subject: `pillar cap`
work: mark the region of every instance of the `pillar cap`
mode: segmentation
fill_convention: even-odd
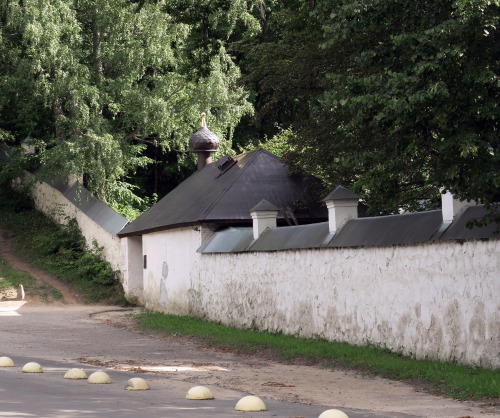
[[[278,208],[274,205],[265,199],[262,199],[260,202],[251,209],[250,208],[250,212],[267,211],[279,211],[279,208]]]
[[[323,200],[325,202],[329,201],[350,200],[359,200],[360,197],[356,194],[350,190],[340,185],[338,187],[326,196]]]

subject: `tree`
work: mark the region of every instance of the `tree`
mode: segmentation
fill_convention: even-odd
[[[499,11],[498,2],[483,0],[444,1],[356,0],[337,2],[322,0],[311,2],[296,0],[285,3],[267,0],[265,29],[257,42],[249,41],[243,47],[242,68],[248,88],[254,89],[256,100],[256,116],[264,121],[271,119],[288,132],[287,141],[274,141],[285,147],[283,155],[292,165],[322,179],[326,189],[341,184],[351,187],[363,197],[371,214],[397,213],[401,209],[420,210],[438,205],[441,186],[464,198],[488,204],[500,199],[498,148],[500,42],[498,38]]]
[[[139,10],[127,0],[10,0],[2,31],[0,86],[0,128],[12,133],[18,142],[28,135],[36,140],[46,174],[67,176],[70,172],[84,178],[85,185],[101,198],[111,203],[135,198],[126,177],[150,161],[142,155],[145,145],[152,144],[166,151],[174,150],[185,160],[188,139],[197,128],[200,110],[205,110],[212,130],[222,138],[231,138],[233,128],[244,113],[252,112],[245,91],[236,84],[240,72],[222,46],[211,53],[207,71],[200,77],[195,77],[187,45],[192,28],[188,25],[175,22],[163,9],[164,2],[146,4]],[[220,153],[229,151],[228,141],[223,141]]]
[[[500,23],[500,10],[497,3],[483,1],[431,1],[405,2],[397,0],[383,1],[353,0],[345,3],[320,2],[313,13],[319,21],[325,16],[323,49],[344,57],[328,75],[330,82],[321,98],[320,104],[311,110],[311,124],[300,127],[301,150],[296,159],[308,167],[318,167],[331,183],[343,178],[365,197],[373,213],[395,213],[400,207],[416,208],[416,200],[435,196],[438,187],[444,187],[465,199],[490,204],[500,199],[499,83],[500,45],[497,27]]]
[[[285,2],[273,0],[258,1],[259,7],[254,11],[259,15],[262,30],[258,36],[247,38],[231,45],[231,49],[237,52],[238,62],[242,71],[242,82],[251,93],[256,111],[255,116],[243,129],[240,125],[238,132],[241,137],[252,136],[255,143],[264,136],[271,137],[283,129],[287,130],[291,125],[296,126],[309,123],[310,111],[312,105],[324,90],[326,81],[326,74],[333,62],[329,51],[318,47],[323,40],[323,33],[317,19],[311,14],[315,9],[316,3],[303,0],[294,0]]]

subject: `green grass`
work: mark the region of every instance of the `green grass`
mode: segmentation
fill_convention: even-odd
[[[87,246],[75,221],[70,219],[66,226],[60,226],[33,208],[28,198],[24,195],[13,191],[8,186],[0,185],[0,223],[14,232],[16,239],[15,252],[22,258],[34,265],[43,269],[56,277],[60,280],[73,286],[86,302],[105,302],[109,304],[127,305],[123,290],[118,278],[117,272],[113,271],[109,263],[102,259],[101,255],[102,249],[96,243],[91,247]],[[48,298],[57,300],[61,298],[60,292],[46,283],[41,290]]]
[[[417,360],[373,346],[355,346],[344,343],[330,342],[325,340],[297,338],[292,336],[232,328],[190,317],[182,317],[152,312],[146,312],[138,316],[139,324],[144,328],[159,330],[170,335],[189,336],[208,345],[272,358],[286,362],[298,362],[332,368],[350,368],[369,375],[374,375],[414,383],[432,392],[460,399],[478,399],[491,398],[494,403],[499,402],[500,392],[500,371],[429,360]]]

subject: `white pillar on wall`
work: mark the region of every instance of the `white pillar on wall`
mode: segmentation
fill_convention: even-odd
[[[441,194],[442,202],[442,210],[443,222],[452,222],[460,210],[465,207],[477,205],[475,201],[461,201],[454,196],[451,192],[447,191]]]
[[[330,193],[323,201],[325,202],[328,209],[329,227],[329,233],[334,234],[348,219],[357,218],[358,216],[358,210],[359,196],[351,191],[342,186],[338,186],[335,190]]]
[[[277,216],[279,209],[271,203],[264,199],[250,210],[250,214],[253,220],[253,236],[256,240],[262,233],[265,229],[270,228],[277,228]]]

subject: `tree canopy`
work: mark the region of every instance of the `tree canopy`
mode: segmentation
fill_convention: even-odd
[[[187,139],[195,130],[200,110],[207,111],[210,129],[225,139],[220,153],[232,153],[231,147],[248,149],[248,142],[269,146],[294,167],[321,179],[325,190],[342,183],[362,196],[371,214],[396,213],[402,209],[420,210],[438,205],[441,187],[463,198],[491,205],[500,200],[499,121],[500,69],[499,2],[490,0],[345,0],[341,1],[269,0],[10,0],[0,6],[0,139],[18,142],[28,135],[35,139],[49,172],[82,174],[89,189],[111,201],[128,200],[132,195],[130,183],[141,184],[151,161],[165,160],[164,173],[179,182],[193,166],[186,153]],[[138,179],[130,178],[132,172],[139,172]]]
[[[189,136],[196,130],[201,109],[207,113],[211,129],[222,138],[230,139],[234,128],[243,114],[251,112],[245,91],[236,84],[240,73],[222,45],[212,52],[204,76],[192,77],[196,70],[187,45],[192,27],[176,22],[165,11],[163,2],[145,4],[141,9],[125,0],[11,0],[2,12],[0,87],[0,126],[15,137],[17,142],[29,135],[38,147],[47,175],[82,175],[86,186],[93,192],[109,202],[131,199],[133,195],[127,183],[127,176],[149,161],[142,153],[147,144],[154,144],[164,150],[175,150],[184,158]],[[231,142],[223,141],[221,152],[228,152]]]
[[[272,4],[275,22],[269,17],[268,34],[260,43],[246,45],[253,62],[243,63],[247,85],[258,93],[257,116],[264,118],[270,115],[294,134],[283,137],[284,156],[297,167],[321,178],[327,188],[342,184],[352,188],[364,198],[372,214],[397,213],[401,208],[419,210],[437,203],[440,188],[444,187],[462,198],[490,204],[500,199],[499,87],[500,43],[497,29],[500,23],[499,3],[483,0],[438,1],[362,0],[335,1],[319,0],[314,3],[296,0],[282,4]]]

